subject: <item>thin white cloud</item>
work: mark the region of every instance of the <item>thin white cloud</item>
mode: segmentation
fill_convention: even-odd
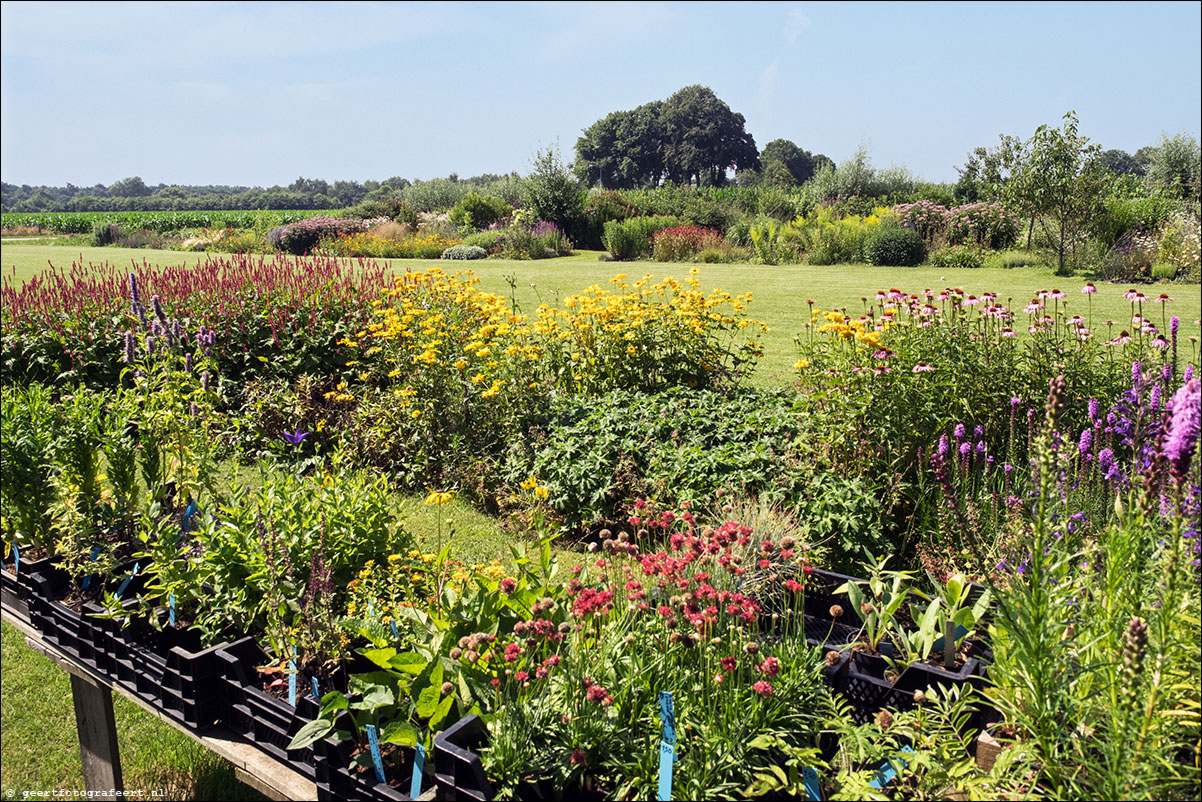
[[[796,7],[789,10],[787,15],[785,24],[782,30],[782,34],[787,46],[792,47],[802,32],[810,27],[813,24],[809,17],[804,14],[801,8]]]
[[[758,90],[760,106],[764,113],[770,117],[780,68],[780,58],[778,57],[767,67],[761,71],[758,77]]]

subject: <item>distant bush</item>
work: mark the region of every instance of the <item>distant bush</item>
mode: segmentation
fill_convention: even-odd
[[[494,255],[501,253],[505,237],[503,229],[492,229],[468,235],[463,240],[463,245],[478,247],[486,251],[487,254]]]
[[[439,259],[449,247],[458,244],[455,240],[451,240],[435,234],[413,235],[400,240],[385,239],[370,233],[337,234],[323,239],[317,248],[320,252],[335,256],[346,257],[401,258]]]
[[[668,216],[656,216],[654,217],[634,217],[624,221],[611,221],[605,224],[602,240],[604,246],[617,260],[626,260],[649,256],[652,250],[652,237],[656,231],[681,224],[679,218]]]
[[[722,234],[715,230],[694,225],[671,227],[658,230],[653,235],[652,253],[655,260],[663,262],[672,261],[680,261],[692,259],[701,251],[716,246],[724,240]]]
[[[930,254],[929,261],[932,266],[943,268],[978,268],[982,266],[984,261],[981,252],[977,249],[962,245],[955,245]]]
[[[319,216],[296,222],[283,227],[278,236],[280,249],[294,255],[301,255],[314,250],[323,239],[364,232],[367,226],[362,220],[350,218],[334,218]]]
[[[1120,243],[1132,233],[1141,231],[1147,233],[1157,231],[1168,219],[1174,204],[1170,199],[1159,197],[1139,197],[1125,198],[1109,197],[1104,200],[1102,212],[1094,216],[1091,222],[1091,232],[1103,247],[1110,248]]]
[[[387,218],[401,224],[409,225],[411,230],[416,230],[418,226],[418,214],[416,209],[399,197],[389,197],[362,201],[357,205],[346,210],[336,216],[369,220],[380,218]]]
[[[947,216],[948,239],[953,244],[967,243],[994,249],[1001,249],[1013,245],[1017,238],[1019,230],[1019,222],[1016,216],[1004,209],[1000,203],[984,202],[961,206],[950,210]]]
[[[913,229],[889,226],[882,226],[868,241],[866,245],[867,256],[870,263],[879,266],[915,266],[922,263],[925,253],[925,248],[922,237]]]
[[[947,222],[948,210],[945,206],[928,201],[920,201],[913,203],[896,205],[892,207],[892,211],[902,225],[912,228],[929,244],[945,234]]]
[[[484,229],[508,217],[514,211],[511,206],[498,198],[485,196],[475,193],[469,193],[460,200],[450,211],[450,221],[460,229],[469,226],[476,229]]]
[[[474,260],[486,258],[489,254],[485,249],[474,245],[459,244],[446,249],[442,253],[440,258],[450,260]]]
[[[96,221],[92,227],[92,241],[95,246],[100,247],[111,245],[122,230],[120,226],[102,221]]]
[[[1044,260],[1040,254],[1022,251],[1004,251],[986,255],[984,262],[985,266],[1008,269],[1018,268],[1039,265],[1043,264]]]

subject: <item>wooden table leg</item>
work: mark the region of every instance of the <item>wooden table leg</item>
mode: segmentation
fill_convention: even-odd
[[[111,690],[72,673],[70,677],[85,786],[94,799],[116,800],[116,794],[124,791]]]

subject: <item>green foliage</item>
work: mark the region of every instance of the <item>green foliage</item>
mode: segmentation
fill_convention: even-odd
[[[664,170],[661,148],[663,137],[661,122],[662,102],[651,102],[630,111],[612,112],[586,129],[576,143],[577,158],[574,167],[575,174],[585,186],[618,189],[656,186]]]
[[[481,195],[476,193],[469,193],[456,204],[450,211],[450,221],[461,229],[469,228],[480,229],[487,228],[511,215],[514,209],[500,199]]]
[[[791,444],[799,430],[788,393],[745,391],[727,397],[715,392],[679,388],[652,395],[620,390],[567,406],[558,413],[545,441],[537,444],[531,473],[540,477],[550,490],[550,507],[575,526],[620,520],[632,498],[651,497],[666,505],[707,500],[720,488],[749,492],[765,499],[788,500],[795,497],[797,476],[790,467]],[[509,468],[515,478],[528,469],[520,464]]]
[[[92,226],[92,245],[99,247],[103,247],[112,244],[121,232],[121,227],[104,221],[95,221]]]
[[[986,259],[980,250],[966,245],[953,245],[935,252],[929,256],[929,262],[932,266],[942,268],[980,268]]]
[[[865,250],[869,263],[880,266],[915,266],[921,263],[925,256],[925,247],[922,237],[912,229],[890,226],[881,226],[878,231],[867,240]]]
[[[831,544],[835,556],[832,566],[840,570],[851,569],[853,556],[862,554],[866,551],[873,554],[889,553],[893,547],[884,534],[883,519],[886,512],[882,503],[882,489],[876,488],[867,477],[843,475],[835,472],[822,472],[814,475],[802,492],[798,512],[799,519],[804,521],[809,541]]]
[[[666,175],[675,183],[720,186],[725,183],[727,169],[744,169],[758,165],[758,151],[751,135],[745,131],[743,115],[734,112],[707,87],[693,85],[677,91],[664,102],[660,112],[663,139],[661,147]]]
[[[1090,219],[1090,232],[1104,249],[1120,244],[1134,232],[1151,233],[1159,230],[1168,219],[1173,210],[1173,202],[1162,196],[1138,197],[1118,197],[1111,195],[1102,202],[1102,209]]]
[[[668,216],[656,216],[654,217],[633,217],[623,221],[610,221],[605,224],[602,240],[605,247],[614,258],[620,260],[627,260],[650,256],[653,248],[652,238],[656,231],[671,227],[677,226],[681,223],[677,218]]]
[[[465,244],[460,244],[447,249],[442,252],[440,258],[454,260],[473,260],[487,258],[488,252],[483,248],[478,246]]]
[[[554,223],[560,230],[571,235],[582,222],[586,192],[578,180],[563,163],[557,148],[549,147],[536,153],[530,175],[526,178],[525,191],[525,205],[535,220],[543,220]]]
[[[1152,150],[1144,179],[1150,187],[1174,198],[1198,201],[1202,190],[1202,149],[1197,138],[1188,134],[1182,133],[1171,136],[1164,134],[1159,145]]]

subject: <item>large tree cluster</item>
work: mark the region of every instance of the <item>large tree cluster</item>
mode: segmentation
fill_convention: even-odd
[[[666,100],[647,103],[633,110],[612,112],[584,130],[576,145],[575,171],[584,184],[611,189],[653,187],[666,179],[682,185],[688,184],[719,186],[727,183],[727,171],[759,168],[759,154],[753,138],[745,129],[745,120],[742,114],[734,112],[707,87],[695,85],[681,89]]]

